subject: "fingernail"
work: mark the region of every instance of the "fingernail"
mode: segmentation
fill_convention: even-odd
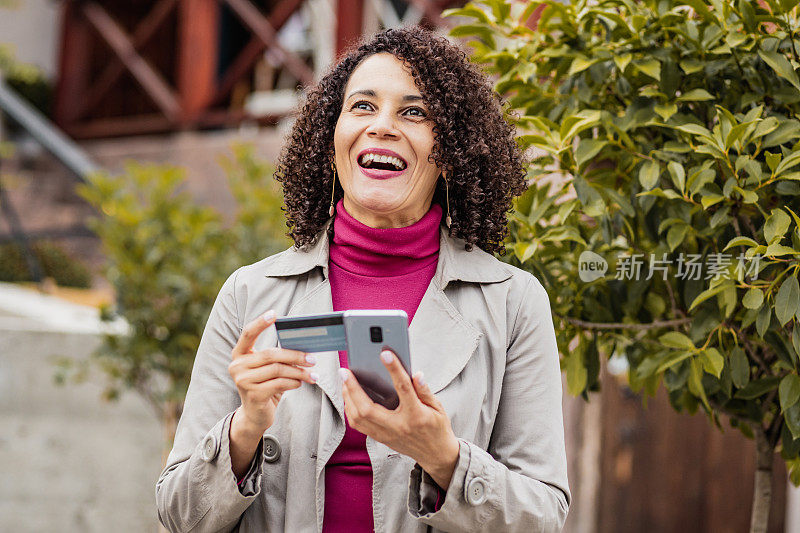
[[[392,361],[393,353],[389,351],[382,351],[380,355],[381,358],[383,362],[388,364]]]
[[[426,384],[424,379],[424,375],[422,371],[418,371],[416,375],[418,382],[420,386],[425,386]]]
[[[310,354],[307,354],[305,357],[305,361],[310,364],[316,364],[317,360],[315,356]]]
[[[276,314],[274,310],[270,310],[268,311],[262,315],[262,319],[266,322],[269,322],[275,318]]]
[[[347,369],[341,368],[339,370],[339,374],[343,382],[347,381],[348,377],[348,373]]]
[[[319,377],[317,373],[315,372],[310,372],[310,377],[312,381],[316,383],[317,382]]]

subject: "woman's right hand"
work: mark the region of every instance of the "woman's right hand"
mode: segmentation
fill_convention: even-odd
[[[269,311],[246,326],[232,352],[232,360],[229,366],[229,372],[238,390],[242,404],[236,411],[231,421],[230,434],[233,469],[237,476],[243,475],[242,466],[246,469],[262,435],[273,423],[277,405],[285,391],[298,388],[303,381],[312,384],[316,382],[316,374],[308,370],[315,362],[314,357],[299,351],[271,347],[260,351],[253,351],[254,344],[259,335],[275,322],[275,312]]]

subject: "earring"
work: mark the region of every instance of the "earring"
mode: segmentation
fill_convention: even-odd
[[[446,190],[446,195],[447,213],[445,221],[447,227],[450,228],[452,221],[450,213],[449,192],[449,187],[448,180],[443,176],[444,182],[445,180]]]
[[[333,218],[334,212],[334,206],[335,186],[337,174],[335,164],[331,161],[331,167],[333,172],[332,185],[332,190],[331,201],[329,209],[329,216]]]

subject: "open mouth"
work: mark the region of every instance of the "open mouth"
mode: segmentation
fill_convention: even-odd
[[[407,163],[401,158],[394,156],[369,152],[368,152],[359,156],[358,161],[359,166],[369,169],[397,171],[402,171],[407,167]]]

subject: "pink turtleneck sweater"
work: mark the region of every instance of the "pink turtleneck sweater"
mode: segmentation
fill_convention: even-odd
[[[442,209],[435,203],[422,219],[410,226],[401,228],[379,229],[368,227],[349,215],[340,200],[337,206],[334,222],[334,238],[330,244],[329,261],[329,275],[334,311],[353,309],[402,309],[407,313],[410,323],[435,272],[439,254],[439,231]],[[372,468],[366,449],[366,436],[352,428],[347,422],[344,438],[327,463],[325,473],[324,533],[353,533],[373,531],[372,496]],[[348,368],[347,353],[343,350],[339,353],[340,367]]]

